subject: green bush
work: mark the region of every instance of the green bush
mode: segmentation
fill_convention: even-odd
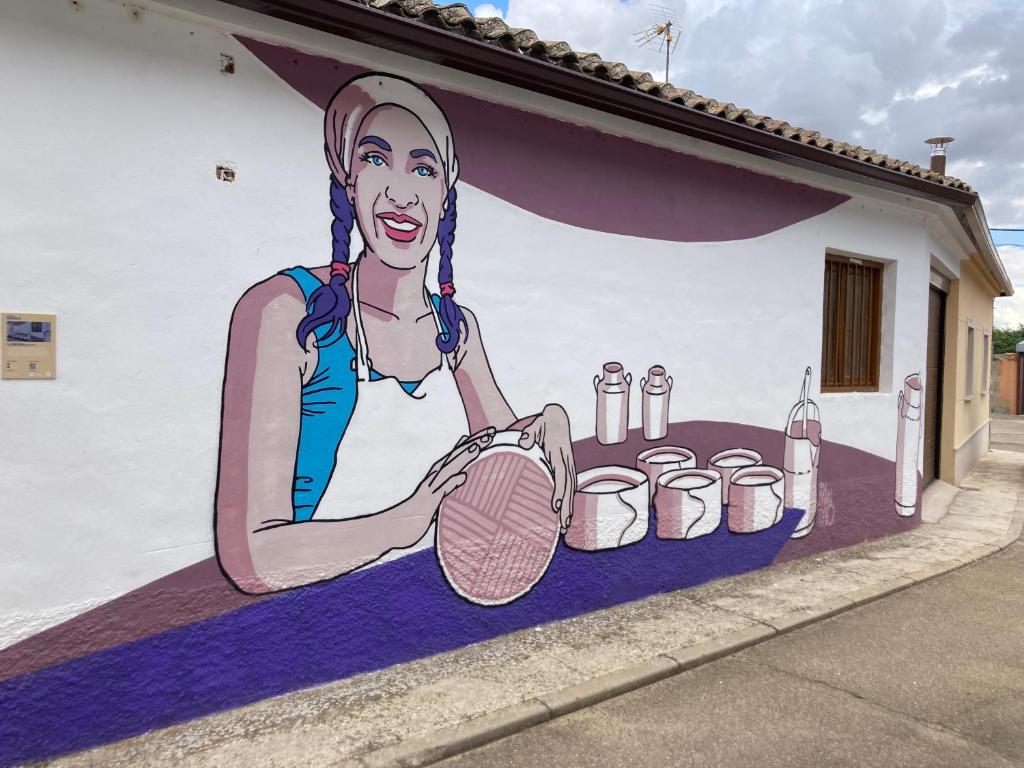
[[[1017,343],[1024,340],[1024,323],[1020,323],[1016,328],[994,328],[992,336],[993,354],[1001,354],[1015,351]]]

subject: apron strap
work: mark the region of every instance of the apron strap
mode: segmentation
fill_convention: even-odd
[[[368,347],[361,314],[359,295],[359,260],[353,268],[352,287],[353,313],[356,329],[355,362],[358,382],[366,382],[370,380],[370,371],[372,363],[368,356]]]
[[[352,295],[356,333],[355,363],[358,382],[366,382],[371,380],[372,360],[369,356],[369,350],[361,313],[359,297],[359,263],[358,259],[352,271]],[[430,308],[438,334],[446,333],[433,297],[424,285],[424,296]],[[441,358],[451,372],[455,370],[449,355],[441,352]]]

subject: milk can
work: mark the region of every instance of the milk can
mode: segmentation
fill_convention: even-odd
[[[624,442],[627,438],[628,422],[629,396],[632,378],[630,373],[624,373],[622,364],[615,362],[604,363],[602,375],[594,377],[594,387],[597,395],[596,418],[596,437],[600,444],[612,444]]]
[[[655,365],[649,369],[648,377],[641,380],[642,394],[642,416],[644,439],[649,440],[657,440],[665,438],[667,433],[669,410],[669,401],[673,382],[672,377],[666,375],[665,368]]]
[[[915,513],[917,504],[918,484],[918,459],[921,434],[921,424],[923,397],[920,374],[913,374],[905,379],[904,385],[898,399],[898,424],[896,458],[895,510],[898,515],[908,517]]]
[[[817,506],[817,479],[820,456],[821,436],[820,413],[818,407],[809,397],[812,371],[808,366],[805,372],[800,398],[790,411],[786,425],[784,458],[785,490],[785,507],[803,510],[804,514],[790,538],[800,538],[810,533],[815,521]]]

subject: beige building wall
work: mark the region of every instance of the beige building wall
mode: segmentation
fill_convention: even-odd
[[[960,279],[951,282],[946,309],[946,332],[940,478],[958,484],[989,448],[991,344],[993,321],[993,301],[999,292],[976,256],[962,263]],[[969,336],[973,328],[973,349],[969,349]]]

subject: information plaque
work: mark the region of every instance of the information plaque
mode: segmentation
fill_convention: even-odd
[[[0,374],[3,379],[54,379],[56,375],[56,319],[55,315],[20,313],[1,313],[0,318],[0,331],[3,335],[2,358],[0,362]]]

